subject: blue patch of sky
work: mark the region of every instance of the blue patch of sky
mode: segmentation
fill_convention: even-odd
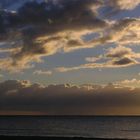
[[[95,69],[85,69],[74,71],[62,73],[55,73],[51,76],[37,76],[35,75],[31,77],[31,80],[35,82],[41,82],[43,84],[63,84],[65,83],[78,84],[78,85],[87,83],[88,84],[92,83],[101,84],[106,84],[110,82],[120,81],[123,80],[127,79],[131,79],[135,78],[140,79],[140,77],[138,75],[140,66],[131,66],[133,67],[121,68],[107,68],[101,69],[101,70],[97,68]]]
[[[99,10],[100,18],[106,18],[111,20],[112,19],[113,20],[127,18],[125,17],[139,18],[140,16],[140,6],[137,6],[135,9],[131,10],[124,10],[120,11],[112,12],[112,8],[111,7],[107,7],[106,9],[106,7]],[[106,14],[107,12],[108,14],[109,15]]]
[[[44,57],[44,63],[40,63],[36,64],[35,70],[36,69],[42,68],[51,69],[57,67],[65,66],[66,67],[76,66],[79,65],[84,64],[86,63],[85,58],[88,57],[95,57],[105,53],[105,49],[112,47],[114,46],[111,43],[110,45],[100,46],[98,46],[94,48],[83,49],[79,50],[69,53],[58,53],[54,55],[46,57]]]
[[[81,37],[85,42],[93,40],[97,38],[99,38],[99,33],[97,32],[93,33],[95,32],[88,34],[84,35]]]
[[[122,68],[106,68],[98,69],[100,68],[90,69],[85,69],[73,71],[61,73],[59,72],[55,72],[51,75],[50,76],[46,75],[33,75],[33,69],[27,70],[22,74],[12,74],[5,72],[1,72],[2,76],[3,75],[5,76],[1,78],[2,81],[12,79],[25,80],[29,80],[34,83],[40,83],[45,85],[54,84],[62,84],[66,83],[77,84],[83,84],[87,83],[105,84],[111,82],[120,81],[126,79],[134,79],[132,78],[140,79],[140,77],[138,74],[140,71],[140,65],[135,65],[137,66],[133,66]]]

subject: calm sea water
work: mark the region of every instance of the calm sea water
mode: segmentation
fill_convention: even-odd
[[[30,117],[20,117],[14,116],[16,117],[0,117],[0,135],[29,136],[58,136],[79,137],[90,137],[109,138],[117,138],[136,139],[140,139],[140,117]]]

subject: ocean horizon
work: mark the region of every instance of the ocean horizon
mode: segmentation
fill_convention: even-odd
[[[13,116],[0,116],[0,135],[3,136],[20,136],[51,137],[69,137],[94,138],[115,139],[140,139],[140,116],[19,116],[15,115]]]

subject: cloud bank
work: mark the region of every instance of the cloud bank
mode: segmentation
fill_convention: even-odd
[[[77,86],[68,84],[62,85],[55,85],[43,86],[39,84],[33,84],[28,81],[24,81],[8,80],[10,81],[0,82],[0,114],[3,114],[3,111],[8,113],[10,111],[23,113],[28,112],[40,112],[40,114],[53,115],[110,115],[139,115],[140,111],[136,109],[140,108],[140,88],[133,89],[123,84],[130,81],[123,82],[113,85],[114,84],[109,84],[105,86],[95,85],[85,85]],[[138,80],[133,80],[131,81],[135,82]]]

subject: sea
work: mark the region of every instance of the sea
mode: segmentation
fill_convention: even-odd
[[[140,139],[140,117],[134,117],[126,116],[128,117],[114,116],[1,116],[0,119],[0,135],[13,136],[41,136],[46,137],[44,136],[49,136],[74,137],[95,138],[113,138],[136,139]]]

